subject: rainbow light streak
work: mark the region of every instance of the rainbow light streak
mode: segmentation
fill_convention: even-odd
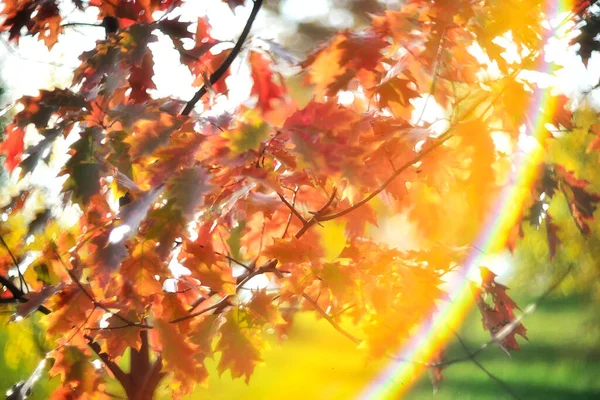
[[[453,335],[474,303],[467,277],[480,266],[481,255],[503,247],[511,228],[517,219],[522,205],[536,176],[537,167],[543,158],[543,148],[537,145],[534,150],[527,152],[515,152],[514,185],[506,187],[501,194],[497,207],[497,213],[491,217],[476,243],[478,249],[482,249],[481,254],[474,251],[448,283],[448,291],[452,301],[441,304],[436,314],[430,322],[423,324],[413,336],[412,340],[397,354],[398,358],[409,360],[430,360],[435,353],[444,346]],[[394,361],[367,387],[359,397],[363,399],[375,399],[398,398],[407,392],[426,367],[415,363]],[[556,112],[557,104],[550,92],[551,88],[537,90],[528,113],[529,121],[534,121],[532,136],[541,139],[546,132],[544,125],[548,122],[543,116],[552,116]],[[572,0],[547,0],[546,9],[547,20],[554,21],[564,13],[572,10]],[[538,70],[546,71],[552,74],[552,66],[542,56]],[[545,42],[554,34],[553,30],[549,30]],[[553,28],[557,27],[558,22],[553,24]]]

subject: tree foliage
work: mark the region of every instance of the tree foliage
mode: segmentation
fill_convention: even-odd
[[[94,9],[107,36],[82,55],[70,87],[41,90],[37,96],[24,96],[0,146],[6,168],[22,179],[51,157],[58,137],[75,137],[60,175],[63,181],[61,205],[28,213],[24,206],[38,189],[32,186],[14,194],[3,210],[1,259],[2,303],[16,303],[15,321],[40,311],[48,339],[56,345],[47,355],[54,360],[49,374],[62,380],[53,398],[103,398],[106,376],[117,378],[129,398],[149,399],[166,374],[175,394],[184,394],[207,378],[206,358],[218,358],[217,371],[250,380],[266,344],[264,332],[272,328],[282,338],[299,310],[314,310],[371,357],[389,357],[409,341],[416,327],[428,321],[445,294],[441,287],[447,277],[462,270],[470,247],[487,227],[503,188],[510,184],[524,130],[534,130],[528,119],[537,85],[522,73],[543,66],[544,45],[554,31],[574,21],[585,25],[574,40],[585,63],[596,48],[597,18],[588,2],[578,2],[557,26],[548,29],[545,2],[538,0],[439,1],[409,0],[401,8],[373,16],[368,29],[338,32],[294,67],[311,99],[298,95],[284,72],[290,66],[281,49],[260,47],[246,40],[263,0],[247,3],[248,19],[239,39],[231,46],[212,37],[210,21],[201,16],[192,24],[172,15],[182,1],[73,1],[79,9]],[[549,155],[542,164],[506,246],[515,247],[529,228],[545,229],[549,259],[559,257],[563,231],[574,225],[583,238],[595,233],[594,216],[600,197],[576,167]],[[50,0],[14,0],[4,2],[1,30],[15,43],[24,35],[34,35],[50,49],[68,33],[61,2]],[[516,335],[525,336],[525,327],[515,319],[515,304],[490,270],[482,268],[482,280],[472,288],[485,328],[505,350],[519,350]],[[199,88],[192,100],[157,97],[153,80],[155,56],[149,47],[159,33],[168,37]],[[597,126],[572,113],[571,103],[562,95],[552,95],[560,110],[546,120],[554,126],[537,139],[550,155],[556,143],[577,136],[597,160]],[[420,249],[408,251],[397,250],[376,239],[372,228],[393,214],[405,214],[419,233]],[[237,89],[226,82],[234,59],[249,66],[249,99],[228,112],[215,113],[216,105]],[[56,222],[62,208],[78,208],[79,222],[67,228]],[[441,380],[441,368],[452,361],[424,360]],[[571,218],[554,218],[555,198]],[[129,373],[117,363],[129,348]],[[39,133],[38,143],[25,147],[24,137]],[[22,275],[19,265],[31,255],[35,258]],[[435,116],[428,109],[432,103],[444,111]],[[92,368],[91,359],[102,360],[103,369]],[[244,2],[228,0],[232,10]],[[505,56],[513,47],[518,57]],[[570,132],[558,138],[557,130]]]

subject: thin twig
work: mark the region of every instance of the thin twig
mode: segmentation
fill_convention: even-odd
[[[278,192],[277,193],[277,194],[285,205],[290,209],[290,213],[296,216],[303,223],[301,224],[306,224],[307,222],[305,218],[299,213],[295,207],[295,205],[296,195],[297,191],[294,191],[293,199],[292,200],[292,204],[290,204],[284,196],[284,195]],[[291,215],[287,220],[291,221]],[[288,224],[289,226],[289,221]],[[287,232],[287,227],[286,230]]]
[[[72,27],[90,27],[103,28],[105,27],[101,24],[88,23],[78,22],[69,22],[71,23],[66,23],[61,25],[61,28]]]
[[[330,315],[317,304],[318,303],[305,293],[302,293],[303,298],[307,300],[319,314],[331,324],[336,330],[349,339],[355,343],[359,345],[362,341],[342,328]]]
[[[204,85],[196,92],[192,98],[186,105],[181,114],[185,116],[189,115],[197,103],[207,92],[209,86],[213,86],[225,73],[229,68],[241,50],[244,43],[251,29],[253,23],[262,5],[262,0],[254,0],[254,4],[252,10],[244,28],[237,42],[223,63],[209,78],[209,83]]]
[[[220,301],[206,308],[194,313],[181,317],[172,320],[169,322],[174,324],[204,314],[209,311],[222,309],[229,305],[229,300],[232,295],[228,295],[223,297]]]
[[[481,370],[488,375],[489,378],[493,379],[497,383],[507,392],[514,398],[518,400],[521,400],[521,397],[505,382],[493,374],[488,370],[475,358],[475,354],[471,353],[465,342],[463,340],[458,333],[454,332],[454,334],[458,340],[461,346],[467,355],[467,358],[471,361]]]
[[[290,208],[290,213],[288,217],[284,231],[281,238],[285,238],[291,223],[292,217],[297,212],[295,208],[296,201],[298,189],[297,185],[293,191],[292,202],[288,207]],[[284,195],[279,194],[279,195],[286,204],[287,200],[282,196]],[[303,217],[301,220],[302,224],[307,223],[306,222]]]
[[[305,234],[307,230],[315,224],[321,221],[321,218],[324,212],[330,207],[334,200],[336,196],[337,192],[337,188],[334,188],[332,193],[328,200],[320,209],[313,213],[312,217],[305,223],[295,235],[296,238],[298,239]]]
[[[15,256],[10,249],[8,245],[3,238],[1,234],[0,237],[0,242],[3,246],[10,256],[13,262],[18,274],[19,278],[20,288],[21,292],[27,293],[25,291],[26,290],[28,291],[27,285],[21,271],[20,270],[19,263]],[[24,289],[25,286],[25,290]]]

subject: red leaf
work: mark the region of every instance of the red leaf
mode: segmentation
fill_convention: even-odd
[[[24,150],[24,133],[23,129],[14,124],[6,126],[5,132],[7,132],[7,136],[1,144],[0,142],[0,154],[4,154],[6,156],[5,165],[9,172],[12,172],[16,166],[20,164],[22,154]]]
[[[258,105],[264,113],[271,110],[271,100],[282,97],[284,93],[283,89],[278,85],[274,83],[271,63],[260,53],[253,51],[249,55],[249,60],[251,67],[251,72],[253,81],[252,94],[258,96]]]
[[[140,66],[131,66],[131,74],[129,78],[129,83],[131,88],[131,92],[129,96],[133,103],[143,103],[149,101],[151,98],[147,91],[149,89],[157,89],[152,79],[154,73],[153,69],[154,63],[151,53],[147,53],[143,56]]]
[[[482,283],[480,287],[472,284],[472,291],[479,309],[482,315],[483,324],[485,329],[490,331],[491,337],[507,350],[519,350],[519,346],[514,335],[518,334],[527,339],[525,327],[517,320],[513,310],[519,308],[516,304],[506,293],[507,287],[494,281],[496,275],[486,267],[480,267]],[[493,306],[487,303],[484,298],[486,294],[491,296],[492,300]]]

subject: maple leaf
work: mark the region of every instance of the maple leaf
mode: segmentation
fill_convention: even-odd
[[[60,129],[48,129],[43,133],[45,137],[36,144],[36,145],[28,147],[23,153],[24,157],[23,161],[21,161],[20,166],[22,169],[21,174],[21,178],[34,170],[41,159],[48,160],[51,153],[50,148],[54,142],[62,132]]]
[[[221,0],[226,3],[227,3],[231,10],[234,11],[234,9],[238,6],[243,6],[245,1],[246,0]]]
[[[219,329],[220,337],[214,350],[222,353],[217,366],[217,371],[221,374],[226,370],[230,370],[233,378],[244,376],[247,384],[257,364],[263,361],[260,356],[260,350],[264,345],[258,334],[249,329],[242,328],[239,323],[240,319],[239,312],[235,309],[227,314],[225,322]]]
[[[161,113],[158,120],[141,120],[134,124],[134,133],[124,140],[130,145],[130,155],[133,160],[137,159],[145,155],[151,154],[156,149],[167,144],[173,132],[181,127],[181,122],[178,118],[166,113]]]
[[[205,169],[199,166],[195,166],[183,170],[167,182],[167,192],[166,197],[174,199],[174,206],[181,210],[184,217],[189,219],[198,208],[204,204],[204,196],[212,187],[209,176]]]
[[[267,293],[265,288],[253,292],[250,300],[247,304],[248,310],[257,324],[271,323],[273,324],[283,322],[280,316],[278,308],[274,303],[276,295]]]
[[[193,388],[196,380],[201,381],[205,380],[207,375],[206,369],[202,366],[198,366],[194,357],[195,351],[194,345],[187,340],[185,336],[179,333],[176,325],[162,320],[155,320],[155,327],[157,331],[158,345],[162,356],[166,364],[174,373],[175,378],[181,382],[183,386],[183,393],[188,392]]]
[[[487,268],[482,266],[480,269],[482,282],[480,288],[472,284],[472,292],[475,297],[476,303],[482,315],[482,319],[485,329],[489,331],[495,341],[498,334],[499,336],[498,343],[506,350],[520,350],[519,346],[514,335],[518,334],[526,339],[526,329],[521,323],[517,321],[513,310],[518,308],[516,304],[506,293],[507,287],[499,283],[495,282],[496,275]],[[484,294],[488,294],[492,297],[493,306],[489,305],[484,299]]]
[[[372,71],[378,64],[382,57],[381,50],[388,46],[388,42],[372,31],[357,33],[347,31],[336,36],[326,45],[313,52],[300,66],[308,70],[307,82],[315,85],[315,92],[333,95],[347,87],[350,80],[362,70]]]
[[[120,210],[118,215],[121,221],[120,225],[112,230],[108,241],[112,243],[117,243],[121,242],[125,239],[137,234],[137,230],[158,197],[164,191],[164,185],[151,189],[138,195],[136,199],[121,209]]]
[[[164,19],[160,20],[157,24],[157,28],[164,34],[169,36],[173,40],[180,40],[186,38],[193,38],[193,35],[188,29],[192,22],[185,22],[179,21],[180,17],[178,16],[172,19]]]
[[[249,60],[251,67],[251,73],[253,81],[252,94],[258,96],[258,104],[262,111],[266,113],[271,110],[271,100],[281,98],[284,94],[283,88],[273,82],[273,74],[271,66],[267,58],[266,58],[260,53],[253,51],[249,55]]]
[[[263,252],[264,256],[277,259],[282,263],[292,263],[297,264],[308,260],[312,257],[306,252],[303,241],[293,238],[291,239],[275,239],[273,244],[265,248]]]
[[[231,293],[234,289],[235,285],[235,279],[233,276],[231,267],[219,263],[215,263],[216,259],[214,254],[208,254],[210,248],[206,248],[200,245],[188,242],[185,253],[186,257],[182,260],[182,264],[191,271],[191,276],[199,280],[201,285],[208,287],[212,290],[218,291],[222,291]]]
[[[50,285],[46,285],[40,290],[36,292],[32,292],[28,293],[25,297],[27,301],[18,306],[15,313],[11,317],[9,321],[13,322],[27,317],[41,306],[52,296],[58,291],[62,289],[63,285],[61,281],[61,283],[55,286]]]
[[[230,147],[234,156],[245,152],[253,150],[258,151],[260,145],[263,140],[267,139],[272,130],[270,126],[262,120],[255,111],[248,110],[243,116],[235,128],[225,133],[224,137],[228,138],[231,144]]]
[[[4,154],[6,157],[4,163],[8,171],[12,172],[16,166],[18,166],[21,161],[21,156],[24,149],[24,143],[23,141],[25,133],[22,128],[19,127],[14,124],[11,124],[6,127],[5,132],[7,132],[7,137],[0,145],[0,154]]]
[[[142,58],[142,60],[139,66],[132,66],[131,70],[131,74],[129,78],[129,83],[131,88],[131,92],[129,96],[133,103],[143,103],[151,99],[150,95],[147,92],[148,89],[157,89],[153,81],[152,81],[154,61],[151,54],[147,53]]]
[[[59,394],[63,389],[65,393],[65,398],[69,398],[73,396],[79,397],[92,394],[101,389],[102,379],[98,374],[86,354],[76,346],[67,345],[60,348],[51,355],[55,360],[49,374],[52,377],[60,374],[63,388],[57,389]],[[60,398],[55,392],[56,398]]]
[[[71,199],[76,202],[85,205],[89,203],[93,196],[100,192],[100,178],[102,173],[106,171],[105,167],[96,158],[95,150],[100,147],[100,143],[102,139],[102,134],[98,128],[89,128],[81,133],[81,138],[72,145],[70,151],[71,157],[65,165],[60,175],[69,175],[63,186],[63,191],[72,193]]]
[[[116,316],[112,315],[106,319],[106,327],[97,331],[98,338],[103,340],[102,350],[114,357],[121,357],[127,348],[137,350],[141,347],[140,331],[139,327],[133,326],[126,326],[122,320]],[[137,318],[134,311],[132,310],[127,317],[132,320],[136,320]]]
[[[561,179],[561,183],[560,187],[568,202],[574,221],[583,234],[587,234],[592,233],[588,223],[594,219],[593,215],[600,200],[600,195],[589,192],[586,188],[590,182],[576,178],[572,172],[567,172],[563,166],[558,165],[554,167],[556,172]]]
[[[600,41],[597,40],[597,37],[600,32],[600,15],[594,12],[590,11],[585,14],[585,24],[579,28],[581,32],[579,35],[571,40],[571,44],[578,44],[579,46],[577,52],[581,58],[583,63],[586,67],[593,51],[600,51]]]
[[[388,76],[378,85],[370,90],[379,96],[379,103],[381,107],[389,107],[396,116],[400,116],[407,114],[406,109],[411,109],[412,107],[408,100],[419,96],[419,92],[413,89],[414,81],[410,79],[404,79],[397,76]]]
[[[54,1],[45,1],[40,3],[40,5],[36,10],[37,12],[33,18],[34,24],[28,23],[28,27],[29,31],[32,35],[39,34],[39,40],[43,40],[46,46],[50,50],[58,41],[58,36],[62,31],[61,23],[62,21],[58,6]]]
[[[131,291],[143,297],[149,296],[162,292],[162,282],[155,277],[161,278],[169,275],[167,267],[155,252],[156,243],[150,240],[146,240],[136,245],[132,250],[128,257],[123,260],[119,270],[124,282],[124,291]]]
[[[18,101],[23,105],[23,109],[15,116],[14,121],[21,127],[25,127],[30,124],[34,124],[36,128],[41,129],[48,127],[49,122],[53,115],[58,114],[65,114],[72,111],[72,117],[81,113],[83,109],[88,109],[90,106],[88,102],[84,100],[83,96],[67,89],[56,89],[50,90],[40,90],[40,94],[36,97],[30,96],[24,96]],[[70,125],[65,123],[63,128],[67,134],[66,127]]]

